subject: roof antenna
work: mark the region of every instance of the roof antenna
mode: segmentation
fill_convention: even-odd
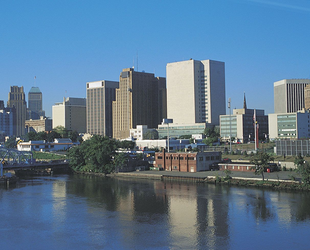
[[[34,85],[36,88],[36,76],[34,76]]]

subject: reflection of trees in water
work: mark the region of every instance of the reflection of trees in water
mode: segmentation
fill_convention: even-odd
[[[154,184],[155,183],[141,180],[138,181],[113,178],[108,178],[85,175],[73,175],[74,181],[69,181],[67,185],[68,193],[72,193],[86,198],[93,202],[103,203],[106,209],[110,211],[116,211],[121,200],[126,198],[130,195],[133,199],[133,207],[134,211],[140,214],[143,213],[167,213],[167,201],[161,197],[156,196],[154,188]]]
[[[265,195],[265,191],[263,190],[261,191],[255,192],[255,194],[248,195],[249,201],[253,214],[257,220],[262,219],[263,221],[267,221],[267,220],[275,217],[275,212],[273,208],[270,200],[267,201]]]
[[[294,195],[298,197],[296,207],[296,221],[303,221],[309,219],[310,219],[310,195],[308,194],[302,193],[304,194],[300,194]]]
[[[72,177],[75,181],[69,181],[67,184],[67,189],[68,193],[72,193],[86,198],[93,202],[103,203],[105,205],[105,209],[111,211],[115,211],[119,204],[121,198],[126,198],[129,194],[129,188],[123,185],[119,185],[114,179],[101,177],[92,176],[84,175],[75,175]]]

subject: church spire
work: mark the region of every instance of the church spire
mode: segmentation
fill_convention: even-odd
[[[246,101],[245,92],[244,93],[244,100],[243,109],[247,109]]]

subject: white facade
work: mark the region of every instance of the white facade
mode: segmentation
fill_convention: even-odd
[[[58,139],[54,139],[54,142],[38,141],[21,142],[17,144],[17,150],[22,151],[44,151],[42,152],[58,151],[66,150],[68,149],[74,145],[78,145],[80,143],[74,143],[68,138],[62,138]]]
[[[296,112],[302,110],[305,106],[305,86],[310,83],[310,79],[285,79],[280,81],[274,82],[274,113],[289,113]]]
[[[86,98],[75,98],[69,97],[65,99],[61,103],[57,103],[53,106],[52,107],[52,121],[53,125],[51,126],[54,128],[58,126],[62,126],[66,128],[67,130],[76,131],[79,133],[85,133],[86,131]]]
[[[226,114],[225,99],[225,66],[224,62],[208,60],[200,61],[192,60],[178,62],[168,63],[166,68],[167,80],[167,117],[173,119],[174,123],[182,124],[187,123],[210,123],[215,125],[219,125],[219,115]]]
[[[142,149],[146,148],[150,149],[155,148],[159,148],[159,149],[168,147],[168,141],[166,140],[137,140],[136,143],[136,147],[137,147],[142,150]],[[170,150],[178,150],[183,149],[189,144],[189,140],[186,139],[182,140],[176,140],[170,139],[169,144],[169,145]]]
[[[293,113],[280,113],[268,114],[269,134],[269,139],[295,139],[310,138],[310,114],[307,112],[295,112]]]
[[[148,126],[146,125],[137,125],[135,129],[130,129],[130,137],[137,140],[142,140],[144,139],[144,135],[148,132],[150,131],[150,132],[155,130],[156,131],[155,129],[148,129]]]

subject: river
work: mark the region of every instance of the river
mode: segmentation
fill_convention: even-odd
[[[1,249],[142,249],[309,249],[310,215],[310,193],[304,193],[277,191],[262,189],[233,187],[208,184],[199,184],[180,182],[164,182],[160,181],[111,178],[77,175],[62,175],[60,176],[38,177],[20,180],[15,187],[6,188],[0,188],[1,240]]]

